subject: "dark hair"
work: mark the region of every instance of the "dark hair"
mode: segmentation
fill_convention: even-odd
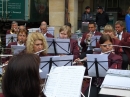
[[[99,44],[103,44],[105,42],[109,40],[111,42],[112,42],[112,38],[108,35],[103,34],[100,38],[99,43]]]
[[[71,26],[72,28],[71,23],[66,23],[65,25],[69,26],[71,29]]]
[[[17,55],[13,56],[9,62],[7,67],[6,68],[5,73],[3,77],[2,84],[2,90],[5,97],[38,97],[40,93],[40,84],[39,69],[40,59],[37,55],[33,54],[20,54],[22,55]]]
[[[86,6],[85,9],[90,9],[90,7],[88,6]]]
[[[96,23],[94,21],[90,21],[92,22],[89,22],[89,24],[93,24],[94,26],[95,27],[96,27]]]

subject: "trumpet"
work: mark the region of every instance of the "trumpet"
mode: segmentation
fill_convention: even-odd
[[[15,28],[11,28],[10,33],[11,34],[17,34],[17,33],[19,30]]]
[[[90,44],[91,38],[93,34],[93,32],[89,32],[87,35],[86,42],[89,46]]]

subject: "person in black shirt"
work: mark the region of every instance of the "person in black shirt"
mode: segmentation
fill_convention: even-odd
[[[93,18],[93,14],[89,11],[91,11],[89,6],[88,5],[85,9],[85,11],[82,16],[82,22],[90,22],[94,20]]]
[[[100,6],[98,6],[97,11],[98,13],[96,15],[96,23],[98,26],[98,31],[100,31],[100,27],[104,27],[109,21],[109,18],[107,12],[106,14],[104,10],[103,12],[103,8]]]

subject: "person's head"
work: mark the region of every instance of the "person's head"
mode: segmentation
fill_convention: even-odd
[[[106,52],[111,51],[113,49],[112,44],[112,38],[108,35],[103,34],[100,38],[99,42],[101,50],[103,53]]]
[[[117,33],[121,33],[124,29],[124,25],[123,21],[116,21],[115,25],[115,29]]]
[[[103,34],[107,34],[108,35],[112,38],[115,36],[115,32],[112,26],[111,25],[107,25],[104,27],[104,31]]]
[[[26,45],[27,54],[28,53],[35,53],[42,50],[46,49],[44,52],[42,52],[44,55],[47,54],[47,50],[48,47],[46,39],[43,35],[42,33],[34,32],[33,32],[29,34],[27,38]]]
[[[88,30],[91,32],[97,31],[96,30],[96,26],[95,22],[89,22],[88,26]]]
[[[40,26],[47,26],[47,23],[44,21],[42,21]]]
[[[15,21],[14,20],[11,24],[11,29],[18,29],[18,23]]]
[[[39,70],[40,58],[35,54],[23,54],[19,55],[16,55],[11,58],[8,64],[8,65],[5,70],[5,73],[2,80],[2,90],[5,97],[39,97],[40,91],[40,83]]]
[[[97,12],[100,13],[104,12],[103,11],[103,7],[102,6],[98,6],[97,8]]]
[[[130,6],[127,11],[128,14],[130,14]]]
[[[66,25],[62,26],[59,30],[59,37],[63,39],[70,38],[71,38],[71,31],[70,27],[69,27]]]
[[[86,7],[85,8],[86,13],[90,13],[90,7],[88,6]]]
[[[20,30],[17,35],[18,39],[18,42],[22,43],[26,43],[27,38],[27,34],[28,34],[26,30]]]
[[[71,27],[71,23],[67,23],[65,24],[70,27],[71,30],[72,25]]]
[[[47,25],[42,25],[40,26],[41,32],[42,33],[44,34],[47,33]]]
[[[24,25],[20,25],[19,27],[19,31],[24,30],[26,30],[26,27]]]

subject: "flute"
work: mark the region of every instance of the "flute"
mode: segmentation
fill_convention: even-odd
[[[39,51],[33,54],[38,54],[46,50],[46,49]]]

